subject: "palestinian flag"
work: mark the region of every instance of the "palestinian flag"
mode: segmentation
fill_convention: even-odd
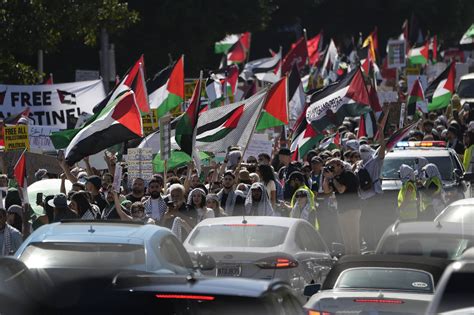
[[[376,122],[375,116],[373,111],[369,112],[361,115],[360,117],[358,130],[357,135],[358,140],[362,137],[373,138],[375,135],[377,127]]]
[[[295,63],[298,69],[302,70],[307,63],[308,57],[308,50],[306,41],[304,37],[301,37],[296,43],[292,44],[292,49],[288,52],[283,60],[281,67],[281,73],[284,74],[288,73],[292,68]]]
[[[292,136],[292,140],[290,148],[293,154],[293,160],[297,161],[304,157],[307,153],[309,151],[320,142],[324,135],[318,133],[313,129],[311,125],[307,123],[306,116],[306,112],[307,108],[306,106],[296,122],[294,131]]]
[[[418,79],[414,81],[414,82],[407,100],[407,116],[412,116],[415,114],[417,106],[417,102],[424,101],[424,94],[423,89],[419,80],[420,79]]]
[[[323,32],[322,30],[319,34],[312,38],[307,40],[307,45],[309,60],[310,64],[313,65],[318,64],[319,60],[320,60],[322,47],[323,37]]]
[[[382,112],[382,108],[379,101],[378,94],[374,86],[370,86],[368,90],[371,107],[374,113]]]
[[[242,33],[240,37],[240,41],[247,52],[250,50],[251,38],[251,33],[249,32],[244,32],[246,33]]]
[[[339,132],[336,132],[336,133],[328,137],[322,139],[319,144],[319,148],[323,150],[332,150],[340,147],[340,136]]]
[[[250,80],[254,77],[261,81],[274,83],[280,79],[281,59],[281,48],[278,53],[271,57],[254,60],[246,63],[242,72],[241,77],[246,81]]]
[[[415,48],[410,49],[408,53],[408,62],[413,65],[420,64],[422,65],[427,63],[429,58],[429,41],[427,41],[423,46]]]
[[[9,125],[16,125],[20,123],[22,121],[28,120],[29,119],[30,109],[28,106],[26,109],[16,115],[7,117],[3,120],[3,124],[8,126]]]
[[[337,49],[333,40],[331,39],[330,43],[327,49],[326,50],[324,61],[320,72],[321,76],[324,78],[329,75],[329,74],[333,69],[338,54]]]
[[[308,122],[312,124],[314,129],[320,132],[329,127],[339,126],[347,116],[352,117],[361,115],[371,110],[370,99],[360,68],[357,68],[346,76],[343,80],[318,90],[311,96],[310,103],[306,116]]]
[[[232,35],[227,35],[224,39],[220,41],[215,43],[214,50],[215,54],[220,54],[227,53],[232,46],[239,41],[240,35],[238,34],[230,34]]]
[[[201,90],[201,79],[199,79],[196,85],[189,105],[185,113],[181,117],[177,123],[175,137],[177,143],[180,147],[182,151],[189,155],[191,157],[193,157],[194,147],[195,138],[194,133],[196,125],[197,125],[200,106]]]
[[[210,109],[200,114],[197,127],[196,140],[196,146],[200,151],[215,152],[223,152],[230,146],[237,146],[246,147],[250,137],[254,130],[258,118],[263,107],[264,100],[266,95],[266,89],[259,93],[243,101],[216,108]]]
[[[173,65],[166,68],[159,72],[148,85],[148,90],[153,92],[149,95],[150,107],[157,110],[157,114],[158,118],[165,116],[168,112],[180,105],[184,102],[184,58],[182,55],[179,60],[174,63]]]
[[[451,61],[451,64],[429,85],[425,91],[425,96],[428,103],[428,111],[438,110],[444,108],[448,106],[452,97],[454,93],[455,85],[455,75],[456,77],[455,63]]]
[[[65,151],[65,158],[68,164],[72,165],[87,156],[94,154],[111,146],[133,139],[143,136],[143,132],[141,116],[133,91],[128,90],[119,94],[115,99],[111,100],[97,116],[93,116],[94,120],[79,130],[67,147]]]
[[[144,57],[142,54],[139,59],[124,77],[123,83],[134,91],[137,104],[141,112],[145,113],[149,113],[150,107],[148,100],[148,95],[145,78],[145,73],[144,69],[145,65],[144,62]]]
[[[244,46],[240,40],[239,40],[231,47],[227,53],[227,64],[232,64],[243,63],[246,59],[246,50]]]
[[[288,77],[288,88],[289,110],[289,117],[290,121],[296,121],[300,116],[303,111],[304,111],[306,102],[306,95],[304,91],[304,87],[298,69],[294,64],[293,68]]]
[[[399,129],[389,137],[389,138],[386,142],[386,150],[387,152],[391,150],[395,147],[397,143],[407,137],[412,130],[416,129],[417,124],[418,125],[419,121],[417,121],[403,128]]]
[[[26,180],[27,175],[26,166],[26,148],[21,154],[17,162],[14,167],[13,174],[15,179],[16,179],[19,188],[24,189],[28,186]]]
[[[287,83],[287,77],[283,77],[283,78],[272,86],[268,92],[261,114],[257,123],[256,130],[260,131],[274,127],[288,125],[288,106]]]
[[[474,24],[472,24],[469,28],[463,35],[460,41],[460,44],[463,45],[470,44],[474,43]]]
[[[237,65],[232,65],[221,68],[214,72],[216,79],[220,80],[221,85],[223,93],[225,98],[227,98],[231,95],[235,95],[237,88],[239,74],[239,70]]]
[[[206,88],[205,86],[207,97],[208,97],[209,105],[212,108],[221,106],[223,101],[224,96],[223,98],[222,84],[215,74],[211,74],[207,80],[206,81]]]

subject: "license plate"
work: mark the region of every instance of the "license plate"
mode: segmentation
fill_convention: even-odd
[[[217,268],[217,276],[228,277],[239,277],[241,274],[241,266],[239,265],[222,265]]]

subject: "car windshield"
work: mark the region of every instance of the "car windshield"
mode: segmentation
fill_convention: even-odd
[[[192,235],[189,241],[190,244],[196,247],[272,247],[277,246],[283,243],[288,231],[287,227],[263,225],[233,224],[223,225],[202,226],[197,228]]]
[[[384,254],[407,255],[415,255],[436,257],[448,259],[458,259],[466,249],[474,246],[474,236],[454,237],[436,234],[437,235],[407,235],[391,236],[386,239],[381,248],[377,250],[377,253]]]
[[[416,157],[393,157],[387,156],[384,161],[382,171],[382,179],[399,179],[399,170],[401,165],[404,164],[408,165],[416,170],[415,163],[416,165]],[[429,163],[433,163],[438,166],[438,168],[441,174],[442,180],[449,181],[453,179],[453,162],[449,156],[444,156],[440,157],[425,157]]]
[[[432,277],[426,272],[407,269],[383,268],[356,268],[343,271],[337,280],[334,288],[349,289],[373,289],[377,290],[381,289],[385,290],[412,291],[423,293],[433,293],[433,288]]]
[[[474,224],[474,210],[473,212],[474,205],[459,205],[457,206],[449,206],[444,210],[440,214],[436,219],[436,221],[449,222],[456,222],[463,223]]]
[[[458,94],[460,98],[474,98],[474,79],[468,79],[466,80],[461,80],[459,86],[457,90],[457,94]]]
[[[143,245],[121,244],[95,243],[76,243],[54,242],[47,242],[43,243],[30,243],[19,258],[30,268],[95,268],[132,269],[145,270],[145,250]]]

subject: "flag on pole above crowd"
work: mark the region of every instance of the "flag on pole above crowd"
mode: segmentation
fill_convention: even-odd
[[[210,109],[200,114],[198,121],[196,137],[196,146],[200,151],[219,152],[225,151],[230,146],[235,146],[246,147],[247,144],[255,128],[257,120],[263,107],[264,102],[267,90],[265,89],[259,92],[248,99],[221,107]]]
[[[227,35],[224,39],[220,41],[215,43],[214,48],[214,52],[217,54],[222,54],[227,53],[232,46],[237,42],[239,41],[240,35],[241,34],[229,34],[231,35]]]
[[[184,101],[184,56],[181,56],[174,64],[167,67],[159,72],[148,84],[148,89],[150,92],[149,98],[152,109],[156,109],[158,118],[165,116],[168,112],[181,105]]]
[[[19,188],[23,190],[28,186],[27,183],[26,176],[27,178],[26,167],[26,148],[21,154],[17,162],[14,167],[13,174],[18,184],[18,188]],[[21,192],[25,195],[25,190]]]
[[[308,122],[312,124],[314,129],[320,132],[329,127],[337,126],[341,124],[345,117],[355,117],[370,111],[371,105],[369,96],[360,67],[350,73],[342,80],[316,91],[310,98],[310,104],[306,116]]]
[[[266,97],[264,105],[256,126],[257,131],[264,130],[270,128],[287,125],[289,121],[288,120],[288,80],[286,76],[279,81],[273,85],[269,90]]]
[[[139,59],[124,77],[123,80],[124,85],[130,87],[134,92],[137,104],[141,112],[146,113],[150,112],[150,107],[148,99],[148,93],[145,78],[145,68],[144,57],[142,54]]]
[[[338,52],[335,44],[333,40],[331,38],[328,48],[327,48],[324,60],[320,73],[322,77],[324,77],[328,75],[332,70],[336,61],[337,56]]]
[[[407,116],[413,116],[418,108],[417,103],[424,101],[424,93],[419,78],[414,81],[412,88],[411,86],[411,88],[407,101]],[[422,112],[427,112],[427,109],[423,110],[423,108],[419,108]]]
[[[89,121],[87,125],[80,129],[72,139],[65,151],[65,159],[68,164],[72,165],[84,158],[120,143],[143,136],[143,129],[141,115],[133,91],[129,89],[120,93],[115,99],[111,99],[98,115],[93,116],[93,120]]]
[[[443,72],[433,81],[430,84],[425,91],[425,97],[428,102],[428,111],[438,110],[444,108],[448,106],[454,93],[455,87],[455,79],[456,75],[455,62],[451,62]]]
[[[273,83],[279,80],[281,76],[281,47],[278,53],[271,57],[254,60],[249,62],[245,64],[244,68],[240,76],[247,81],[255,77],[261,81]]]
[[[417,126],[419,122],[417,121],[411,124],[400,129],[399,129],[392,134],[386,142],[386,150],[387,152],[391,150],[395,147],[397,143],[407,137],[412,130],[416,129]]]
[[[236,63],[242,63],[246,61],[250,48],[251,36],[251,32],[247,32],[240,34],[235,34],[227,35],[224,39],[220,41],[215,43],[214,50],[216,54],[225,54],[226,59],[224,66],[229,64]]]
[[[185,113],[181,117],[176,126],[175,138],[177,143],[180,147],[182,151],[189,155],[193,160],[195,164],[196,169],[200,172],[200,161],[198,153],[196,150],[195,142],[196,136],[196,128],[198,121],[200,107],[201,97],[202,71],[201,71],[199,80],[198,80],[194,89],[193,94],[188,107]]]
[[[316,64],[320,61],[322,51],[323,35],[323,31],[321,31],[321,32],[312,38],[307,40],[307,46],[310,65],[314,66]]]
[[[408,55],[408,59],[409,63],[413,65],[420,64],[422,65],[427,63],[429,58],[429,42],[428,40],[425,44],[419,47],[414,47],[409,50]]]
[[[460,41],[460,44],[463,45],[470,44],[474,43],[474,24],[472,24],[469,28],[463,35]]]
[[[288,73],[292,68],[295,63],[298,69],[302,70],[307,63],[308,57],[308,50],[306,41],[305,37],[301,37],[297,42],[293,44],[289,52],[288,52],[283,60],[281,68],[281,73],[284,74]]]
[[[295,121],[299,118],[305,107],[306,101],[306,95],[304,91],[304,87],[298,70],[295,64],[293,68],[288,77],[288,93],[289,105],[288,103],[289,111],[289,118],[290,122]]]
[[[306,106],[301,113],[298,119],[295,124],[294,130],[292,136],[292,140],[290,148],[292,153],[292,159],[296,161],[300,159],[306,155],[310,150],[320,142],[323,137],[321,133],[316,132],[311,125],[307,123],[306,116],[306,111],[308,107]]]

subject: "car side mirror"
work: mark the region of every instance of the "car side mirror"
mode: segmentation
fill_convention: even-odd
[[[304,296],[310,297],[318,292],[321,288],[321,284],[317,283],[315,284],[310,284],[305,286],[304,289],[304,293],[303,291]]]
[[[462,177],[463,180],[468,181],[472,183],[474,180],[474,173],[470,172],[465,172]]]
[[[331,245],[331,256],[337,258],[339,258],[344,255],[345,251],[345,247],[343,244],[334,242]]]
[[[216,263],[214,259],[210,255],[204,254],[201,252],[197,252],[195,258],[196,256],[195,262],[196,260],[196,268],[200,269],[201,270],[212,270],[216,267]]]

